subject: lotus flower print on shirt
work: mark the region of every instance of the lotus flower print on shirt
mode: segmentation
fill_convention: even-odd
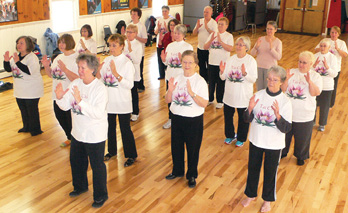
[[[210,48],[213,49],[222,49],[222,44],[221,46],[220,42],[216,41],[213,41],[211,44]]]
[[[127,57],[128,58],[133,62],[131,57],[128,53],[124,55]]]
[[[261,125],[264,126],[272,127],[275,126],[274,119],[275,121],[275,117],[273,113],[272,115],[269,111],[264,112],[263,113],[261,109],[259,113],[258,112],[255,118],[256,122]]]
[[[183,106],[191,106],[192,104],[190,100],[189,99],[189,95],[185,92],[181,93],[177,93],[174,97],[174,101],[173,101],[176,105]]]
[[[106,72],[103,76],[102,78],[103,80],[104,85],[108,87],[117,87],[118,85],[118,83],[116,82],[118,82],[116,78],[112,73]]]
[[[82,49],[79,49],[78,53],[80,54],[85,53],[85,50],[81,48]]]
[[[75,100],[71,103],[72,108],[72,112],[78,115],[83,115],[82,111],[81,113],[81,108],[77,103]]]
[[[58,80],[65,80],[66,78],[65,74],[61,71],[59,67],[57,67],[53,69],[52,72],[52,78]]]
[[[22,77],[21,72],[18,67],[12,67],[12,74],[13,78],[23,78],[23,75]]]
[[[327,69],[324,67],[317,66],[315,69],[316,72],[322,76],[327,76],[328,74]]]
[[[296,99],[298,99],[303,100],[307,98],[304,95],[304,87],[303,89],[300,85],[296,86],[294,85],[289,88],[287,93],[288,97]]]
[[[228,75],[227,77],[229,81],[236,83],[240,83],[244,81],[243,78],[242,73],[238,70],[232,70]]]
[[[174,68],[180,68],[182,67],[179,57],[175,56],[174,56],[170,58],[169,61],[169,67]]]

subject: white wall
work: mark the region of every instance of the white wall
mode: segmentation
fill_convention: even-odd
[[[3,56],[6,51],[10,51],[11,55],[15,50],[15,42],[18,37],[24,35],[29,35],[38,39],[38,44],[43,54],[45,54],[45,46],[46,42],[43,34],[49,26],[52,30],[52,22],[49,20],[45,21],[41,21],[10,25],[0,26],[0,56],[3,61]],[[115,33],[115,27],[119,20],[124,20],[127,24],[131,21],[129,13],[129,10],[113,12],[94,15],[89,15],[79,16],[77,22],[78,29],[70,32],[65,32],[72,34],[76,43],[80,37],[79,31],[81,26],[85,24],[90,24],[94,33],[93,37],[97,42],[98,46],[101,46],[105,44],[104,40],[103,27],[105,25],[110,25],[113,33]],[[175,17],[175,13],[179,12],[182,18],[183,16],[183,5],[176,5],[174,6],[170,6],[170,14]],[[142,15],[141,22],[145,23],[147,18],[152,15],[152,8],[142,9],[143,14]],[[0,71],[2,68],[4,63],[0,63]],[[98,49],[99,52],[103,49]],[[61,35],[62,33],[58,33]]]

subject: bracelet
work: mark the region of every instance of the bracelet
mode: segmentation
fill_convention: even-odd
[[[85,48],[84,51],[87,51],[88,49],[89,48]]]
[[[118,80],[120,80],[121,76],[119,75],[119,76],[115,78]]]
[[[197,95],[195,92],[192,97],[194,99]]]

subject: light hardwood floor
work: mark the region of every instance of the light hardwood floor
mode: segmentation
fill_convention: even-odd
[[[107,168],[109,199],[101,209],[92,209],[92,177],[90,169],[88,175],[90,183],[89,192],[75,198],[69,198],[68,193],[73,190],[69,160],[69,148],[58,147],[66,138],[54,116],[51,98],[51,80],[44,74],[45,94],[40,101],[40,115],[43,134],[33,137],[26,133],[16,133],[21,126],[21,117],[12,91],[0,92],[0,123],[1,127],[0,138],[0,212],[201,212],[258,212],[263,202],[261,198],[263,174],[261,174],[258,199],[247,208],[243,208],[240,202],[244,195],[247,173],[249,143],[240,148],[224,144],[224,132],[223,109],[217,109],[213,106],[208,106],[204,115],[204,134],[199,163],[199,174],[196,187],[192,189],[187,187],[187,181],[182,178],[167,181],[164,177],[171,172],[170,130],[162,129],[162,125],[167,121],[168,110],[163,98],[165,91],[165,80],[158,81],[156,50],[155,46],[146,48],[145,65],[145,79],[146,91],[140,94],[140,119],[132,124],[139,156],[134,166],[123,168],[124,158],[120,135],[118,129],[118,157],[106,163]],[[348,100],[347,62],[344,58],[342,73],[340,77],[336,105],[330,110],[328,124],[324,133],[318,132],[314,126],[311,148],[311,157],[302,168],[296,165],[296,158],[292,156],[292,149],[287,157],[281,160],[278,171],[277,192],[277,201],[272,204],[272,212],[348,212],[348,187],[347,183],[348,177],[348,109],[345,104]],[[279,64],[287,68],[297,67],[299,51],[308,50],[312,51],[323,36],[314,37],[279,33],[276,35],[283,41],[283,57]],[[256,35],[251,36],[253,45],[258,36],[266,34],[259,27]],[[188,35],[187,41],[197,47],[197,37]],[[347,40],[347,35],[342,35],[343,40]],[[4,80],[12,82],[11,77]],[[240,35],[234,34],[235,39]]]

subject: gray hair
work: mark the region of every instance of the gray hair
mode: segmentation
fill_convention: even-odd
[[[163,10],[164,9],[170,11],[170,10],[169,6],[165,5],[163,5],[161,9]]]
[[[203,10],[208,9],[210,9],[211,12],[213,12],[213,8],[211,6],[207,6],[203,8],[205,9]]]
[[[320,43],[321,45],[323,43],[330,47],[331,45],[331,39],[329,38],[325,38],[321,40]]]
[[[80,54],[77,58],[76,61],[77,65],[80,61],[85,61],[87,63],[87,67],[92,70],[93,70],[93,73],[91,73],[95,76],[98,70],[99,64],[99,62],[97,58],[94,54],[82,53],[84,54]]]
[[[247,36],[240,36],[236,41],[235,43],[237,43],[241,40],[245,45],[247,49],[247,51],[250,50],[251,42],[249,37]]]
[[[277,23],[276,21],[268,21],[266,26],[269,25],[273,26],[276,30],[278,28]]]
[[[184,57],[187,56],[192,56],[194,59],[195,64],[198,64],[199,61],[198,60],[197,53],[191,50],[187,50],[183,52],[181,58],[182,61]]]
[[[267,74],[267,78],[271,72],[272,73],[279,77],[280,77],[281,82],[283,83],[286,79],[287,75],[286,71],[283,67],[276,65],[272,66],[272,67],[268,69]]]
[[[179,24],[175,26],[174,31],[175,32],[176,31],[184,35],[185,36],[186,36],[187,30],[186,26],[182,24]]]
[[[307,57],[305,58],[309,59],[309,61],[311,64],[312,66],[316,59],[315,58],[315,57],[313,53],[309,51],[304,51],[299,54],[299,58],[303,57]]]

